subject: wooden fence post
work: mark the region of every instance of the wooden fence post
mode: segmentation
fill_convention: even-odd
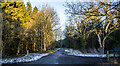
[[[27,56],[29,56],[29,50],[27,50]]]
[[[107,60],[109,63],[109,51],[107,51]]]

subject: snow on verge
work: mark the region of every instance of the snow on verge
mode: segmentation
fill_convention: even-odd
[[[53,52],[55,52],[61,49],[62,48],[58,48]]]
[[[30,53],[29,56],[25,55],[25,56],[11,59],[2,59],[2,62],[3,64],[8,63],[13,63],[24,62],[28,62],[37,60],[44,56],[46,56],[50,53],[39,54],[41,53]],[[1,59],[0,58],[0,60],[1,60]]]
[[[98,57],[105,58],[106,56],[106,54],[101,54],[89,53],[83,53],[77,50],[67,49],[66,48],[65,53],[67,53],[69,55],[79,56],[86,57]],[[109,54],[109,57],[113,57],[114,55],[115,54]],[[115,56],[119,56],[120,55],[115,55]]]

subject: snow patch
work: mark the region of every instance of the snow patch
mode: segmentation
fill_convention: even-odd
[[[83,53],[77,50],[70,49],[66,49],[65,52],[66,53],[69,55],[79,56],[86,57],[100,57],[105,58],[106,56],[106,54],[102,54],[92,53]],[[109,57],[113,57],[115,55],[113,54],[109,54]],[[120,56],[116,54],[115,56]]]
[[[67,49],[66,49],[65,52],[68,53],[76,54],[80,54],[83,53],[77,50]]]
[[[60,63],[56,63],[54,64],[58,64]]]
[[[62,48],[58,48],[53,52],[55,52],[61,49]]]
[[[50,53],[39,54],[41,53],[30,53],[29,56],[25,55],[25,56],[11,59],[0,59],[1,60],[3,61],[1,61],[3,64],[8,63],[12,63],[25,62],[29,62],[37,60],[44,56],[46,56]]]

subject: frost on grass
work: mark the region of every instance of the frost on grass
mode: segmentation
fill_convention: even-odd
[[[25,55],[25,56],[11,59],[0,59],[0,62],[4,64],[7,63],[14,63],[25,62],[29,62],[37,60],[44,56],[46,56],[50,53],[39,54],[41,53],[30,53],[29,56]],[[61,48],[57,48],[54,52],[59,50]]]
[[[105,58],[106,56],[106,54],[102,54],[90,53],[83,53],[77,50],[70,49],[66,49],[65,52],[66,53],[69,55],[79,56],[84,57],[98,57]],[[109,54],[109,57],[113,57],[114,55],[115,54]],[[120,55],[115,55],[115,56],[119,56]]]
[[[2,62],[3,64],[8,63],[12,63],[25,62],[29,62],[37,60],[44,56],[48,55],[50,53],[39,54],[41,53],[30,53],[29,56],[26,55],[22,57],[10,59],[2,59]],[[0,58],[0,60],[1,60],[1,59]]]

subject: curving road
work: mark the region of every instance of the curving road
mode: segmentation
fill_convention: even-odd
[[[82,57],[74,56],[70,56],[66,54],[64,54],[64,50],[66,49],[62,48],[54,53],[50,54],[47,56],[45,56],[40,59],[39,60],[27,63],[19,63],[19,64],[23,64],[23,66],[25,65],[32,64],[96,64],[94,65],[101,63],[101,62],[105,62],[105,59],[99,58],[94,58]],[[14,66],[19,65],[17,64],[9,64],[12,65],[16,65]]]
[[[66,49],[62,48],[60,50],[56,52],[42,58],[36,61],[28,63],[24,63],[27,64],[98,64],[104,61],[104,59],[98,58],[90,58],[82,57],[74,56],[70,56],[66,54],[64,54],[64,50]]]

